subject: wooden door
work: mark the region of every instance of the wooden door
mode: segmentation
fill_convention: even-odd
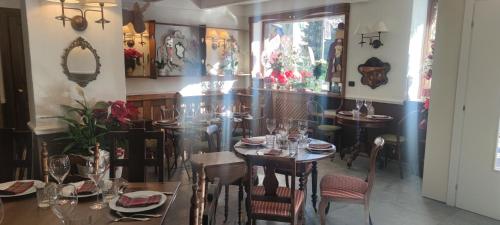
[[[6,100],[4,118],[4,127],[15,128],[19,130],[28,130],[27,122],[29,121],[29,111],[27,89],[26,71],[21,18],[21,14],[19,9],[14,9],[0,8],[0,50],[2,63],[2,67],[4,83]]]
[[[473,25],[471,34],[468,75],[465,93],[465,108],[459,169],[456,197],[456,206],[461,208],[500,220],[500,171],[494,168],[497,149],[500,109],[500,77],[499,73],[500,51],[500,46],[496,43],[500,34],[500,0],[476,0],[474,4]]]

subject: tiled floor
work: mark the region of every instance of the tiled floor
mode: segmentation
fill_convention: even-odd
[[[372,195],[370,211],[374,224],[379,225],[491,225],[495,224],[500,225],[500,221],[495,220],[459,209],[448,206],[440,202],[421,197],[421,178],[414,176],[408,176],[401,180],[397,166],[390,164],[388,168],[382,170],[378,169]],[[182,185],[178,196],[168,215],[168,224],[177,225],[189,224],[189,205],[191,194],[191,185],[185,171],[181,167],[175,173],[171,180],[182,180]],[[327,224],[344,225],[363,225],[363,211],[362,206],[342,203],[332,203],[332,207],[327,217]],[[332,162],[326,159],[318,164],[319,172],[319,178],[326,174],[335,173],[354,175],[365,178],[368,164],[367,158],[358,158],[351,169],[347,169],[345,162],[337,158]],[[224,203],[223,196],[219,200],[219,205],[217,213],[217,224],[232,224],[237,224],[237,187],[232,187],[230,194],[229,220],[224,223]],[[310,197],[308,195],[306,211],[306,225],[319,224],[319,217],[314,211],[311,205]],[[257,224],[278,224],[260,220]]]

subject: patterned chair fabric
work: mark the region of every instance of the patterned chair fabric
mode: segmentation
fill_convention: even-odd
[[[321,192],[321,196],[331,197],[332,198],[355,199],[360,199],[358,200],[364,199],[366,192],[368,188],[368,183],[361,179],[360,178],[341,175],[326,175],[321,181],[320,188]]]
[[[287,203],[274,202],[256,201],[252,201],[252,210],[254,214],[258,214],[272,216],[286,217],[290,217],[290,210],[291,204]],[[304,200],[304,192],[297,190],[295,193],[295,208],[294,210],[297,215]],[[290,189],[281,187],[277,191],[277,195],[280,197],[286,197],[290,196]],[[265,191],[263,187],[253,189],[253,193],[259,195],[264,195]]]

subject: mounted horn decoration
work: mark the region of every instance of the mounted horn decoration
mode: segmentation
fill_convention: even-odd
[[[387,74],[391,68],[389,63],[385,63],[375,57],[371,57],[373,58],[368,59],[365,63],[358,66],[358,71],[362,74],[361,83],[370,87],[374,89],[380,86],[388,83],[388,79]]]
[[[134,2],[133,10],[122,10],[123,20],[123,24],[124,26],[130,23],[132,24],[135,31],[135,33],[142,33],[147,30],[146,29],[143,13],[146,11],[150,4],[148,1],[144,6],[143,4],[142,8],[137,2],[135,4]]]

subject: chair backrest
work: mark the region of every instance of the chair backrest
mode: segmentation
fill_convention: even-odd
[[[171,108],[167,108],[166,106],[161,106],[160,109],[161,114],[161,119],[164,120],[175,119],[179,114],[178,110],[176,108],[173,104]]]
[[[245,137],[250,136],[258,136],[265,135],[266,133],[266,118],[264,117],[252,117],[254,118],[250,119],[243,118],[244,127],[245,131],[244,135]]]
[[[0,164],[2,167],[0,171],[0,182],[10,181],[20,179],[31,179],[33,175],[32,150],[32,131],[17,131],[12,128],[0,128],[0,142],[2,146],[0,148]]]
[[[295,158],[269,156],[247,155],[247,171],[252,171],[255,165],[256,166],[264,167],[265,175],[263,182],[264,189],[265,191],[264,195],[253,195],[253,189],[253,185],[249,185],[250,187],[249,193],[252,193],[249,197],[250,204],[254,201],[287,203],[291,205],[290,210],[290,214],[293,218],[295,214],[294,209],[295,209],[296,173],[296,163]],[[291,195],[287,197],[282,197],[277,195],[277,190],[279,186],[279,183],[276,177],[276,170],[279,169],[291,171],[291,183],[290,187],[291,191]],[[250,180],[254,180],[257,175],[253,173],[249,173],[250,177]],[[253,215],[252,209],[250,209],[250,214]]]
[[[321,105],[321,104],[316,101],[312,100],[308,100],[306,105],[307,109],[308,119],[311,119],[315,121],[320,124],[323,122],[324,114],[324,109]]]
[[[41,160],[42,176],[42,180],[44,183],[48,183],[49,181],[49,175],[48,156],[48,152],[47,143],[45,142],[42,143]]]
[[[368,186],[367,195],[368,197],[371,193],[372,188],[374,183],[376,167],[378,153],[380,152],[384,145],[385,141],[382,137],[376,137],[374,141],[372,149],[370,153],[370,162],[368,174],[367,178]]]
[[[162,182],[164,179],[164,148],[165,144],[163,131],[147,131],[144,129],[133,128],[127,131],[113,131],[108,133],[108,139],[111,140],[110,146],[110,176],[115,178],[115,171],[116,167],[121,166],[126,168],[128,172],[127,179],[132,182],[145,182],[145,168],[148,166],[157,166],[159,172],[158,177],[158,181]],[[146,158],[146,140],[156,140],[156,147],[153,158]],[[124,158],[117,158],[117,148],[125,148]]]
[[[208,144],[209,152],[216,152],[220,151],[220,130],[218,126],[216,125],[209,125],[206,129],[206,137]]]

